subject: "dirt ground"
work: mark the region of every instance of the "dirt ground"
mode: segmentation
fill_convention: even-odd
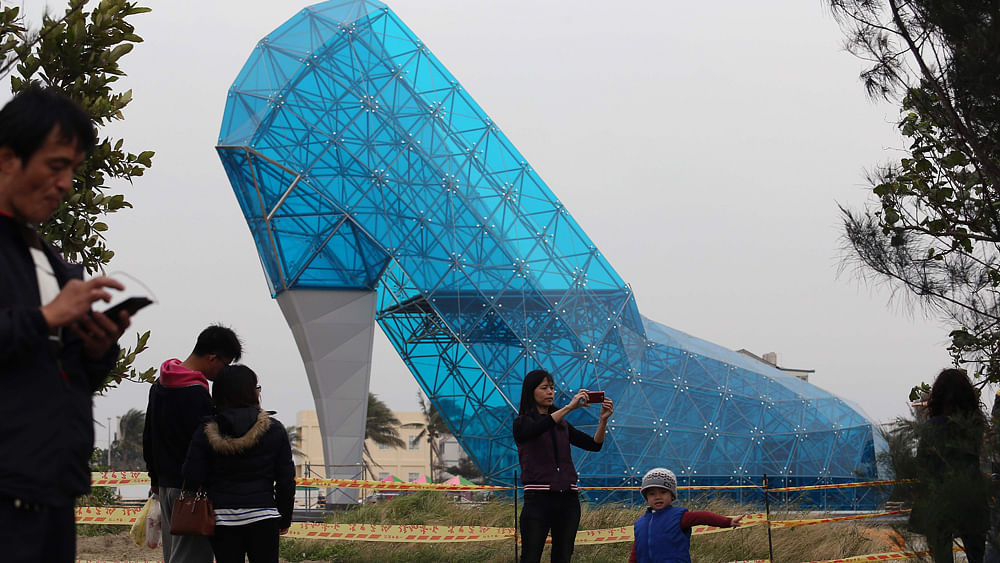
[[[137,546],[123,527],[123,531],[115,535],[95,536],[91,537],[77,536],[77,559],[85,561],[109,561],[113,562],[128,561],[163,561],[162,548],[150,549]]]
[[[137,546],[129,535],[124,530],[116,535],[95,536],[93,537],[77,536],[77,557],[79,561],[140,563],[145,562],[163,562],[162,548],[153,549]],[[285,559],[281,558],[278,563],[288,563]]]

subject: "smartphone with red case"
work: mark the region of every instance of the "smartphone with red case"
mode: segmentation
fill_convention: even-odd
[[[606,394],[602,391],[594,391],[592,392],[588,392],[588,404],[598,404],[603,403]]]

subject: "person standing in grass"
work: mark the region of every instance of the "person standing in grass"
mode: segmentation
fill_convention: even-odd
[[[675,474],[670,470],[662,468],[654,468],[644,475],[640,491],[648,505],[647,511],[634,523],[634,540],[629,559],[629,563],[691,563],[690,548],[690,539],[693,526],[700,525],[731,528],[740,526],[743,516],[731,518],[708,511],[691,511],[672,504],[677,498],[677,482]]]
[[[522,544],[521,563],[536,563],[540,561],[547,536],[551,530],[552,539],[551,562],[565,563],[571,560],[581,513],[577,489],[577,475],[571,455],[571,445],[590,451],[599,451],[604,441],[608,420],[614,411],[612,400],[606,397],[601,405],[598,427],[593,437],[575,428],[564,419],[569,412],[588,404],[588,390],[580,389],[567,406],[557,409],[554,405],[555,390],[553,376],[544,370],[533,370],[526,375],[523,383],[519,413],[513,424],[513,436],[517,446],[524,492],[524,507],[521,512],[520,529]]]

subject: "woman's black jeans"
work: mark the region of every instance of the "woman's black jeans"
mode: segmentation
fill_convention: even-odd
[[[270,518],[253,523],[237,526],[215,526],[215,535],[210,539],[217,563],[229,563],[236,562],[243,563],[247,557],[250,563],[277,563],[279,555],[279,518]]]
[[[580,505],[578,495],[575,491],[563,492],[528,491],[524,492],[524,505],[520,517],[520,530],[522,545],[521,563],[539,563],[547,536],[551,532],[552,537],[551,556],[551,563],[568,563],[572,556],[576,534],[579,526],[580,516]]]
[[[954,562],[953,551],[953,535],[947,531],[942,532],[936,531],[925,535],[931,553],[931,557],[934,563],[950,563]],[[985,535],[977,533],[959,535],[964,545],[966,558],[969,563],[984,563]]]

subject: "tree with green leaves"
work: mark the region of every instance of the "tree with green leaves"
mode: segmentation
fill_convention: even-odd
[[[950,325],[950,352],[957,366],[965,366],[984,381],[1000,382],[1000,152],[1000,14],[1000,7],[992,0],[953,1],[949,0],[830,0],[833,12],[847,34],[847,50],[871,64],[860,76],[870,97],[901,103],[900,131],[909,143],[902,158],[877,167],[869,176],[874,201],[862,210],[842,208],[849,263],[866,279],[889,284],[895,295],[907,298]]]
[[[400,422],[387,405],[374,394],[369,392],[368,400],[365,437],[377,445],[395,448],[402,448],[406,446],[405,442],[400,436],[399,432]],[[372,476],[376,475],[372,467],[382,467],[374,460],[366,442],[363,449],[363,470]]]
[[[132,90],[121,91],[116,84],[125,75],[119,63],[141,40],[131,23],[132,16],[151,11],[130,0],[101,0],[91,8],[89,0],[68,0],[68,5],[60,17],[44,14],[40,28],[32,29],[18,7],[6,2],[0,3],[0,79],[9,76],[12,92],[16,94],[32,84],[59,89],[83,107],[93,119],[99,135],[98,145],[78,169],[72,191],[48,221],[40,226],[40,232],[67,260],[81,263],[89,273],[103,272],[114,255],[104,238],[109,226],[102,220],[110,214],[132,207],[123,194],[115,193],[109,182],[131,182],[152,165],[153,150],[132,151],[126,150],[124,139],[100,135],[105,127],[124,118],[123,112],[132,99]],[[137,371],[133,366],[136,355],[146,348],[149,336],[147,332],[138,336],[134,347],[122,349],[117,366],[110,375],[106,387],[113,387],[125,380],[151,380],[155,370]]]

